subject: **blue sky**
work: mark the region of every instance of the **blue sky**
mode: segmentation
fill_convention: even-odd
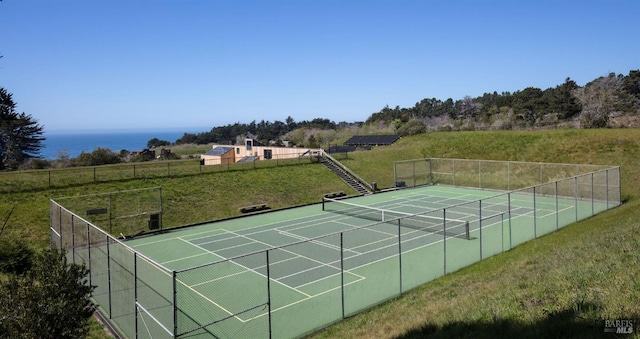
[[[73,0],[5,0],[0,5],[0,85],[12,93],[20,111],[30,114],[45,126],[45,131],[72,130],[171,129],[198,131],[237,122],[285,120],[289,115],[298,121],[321,117],[338,121],[362,121],[385,106],[410,107],[424,98],[460,99],[467,95],[475,97],[487,92],[518,91],[530,86],[545,89],[562,83],[568,76],[580,85],[611,72],[627,74],[630,70],[640,68],[640,0],[521,1],[297,0],[252,1],[244,0]]]

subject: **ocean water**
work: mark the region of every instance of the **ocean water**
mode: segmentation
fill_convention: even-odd
[[[115,152],[122,150],[133,151],[142,149],[147,147],[148,140],[155,138],[173,143],[184,135],[184,133],[195,133],[191,131],[181,131],[175,130],[171,131],[163,130],[158,131],[150,130],[145,130],[141,131],[102,131],[93,133],[61,132],[44,133],[46,140],[42,143],[44,147],[40,149],[40,156],[45,159],[50,160],[56,160],[61,152],[65,152],[72,158],[77,157],[82,151],[90,153],[97,148],[107,148]]]

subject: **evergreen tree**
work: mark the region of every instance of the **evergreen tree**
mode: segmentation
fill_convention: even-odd
[[[0,170],[8,169],[13,170],[17,169],[26,160],[37,157],[40,149],[42,146],[41,142],[46,139],[42,138],[43,131],[43,126],[39,125],[29,114],[15,112],[16,105],[13,101],[11,93],[0,87]]]

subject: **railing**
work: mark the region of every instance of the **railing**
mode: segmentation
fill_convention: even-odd
[[[328,160],[333,164],[338,167],[348,175],[354,179],[359,183],[369,190],[371,192],[375,192],[376,189],[374,188],[372,184],[369,183],[360,177],[354,172],[324,151],[321,156]]]

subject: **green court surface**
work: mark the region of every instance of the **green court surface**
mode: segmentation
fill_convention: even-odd
[[[542,195],[534,191],[505,192],[442,186],[422,186],[343,200],[354,204],[410,214],[423,214],[434,222],[424,229],[404,226],[405,219],[418,219],[421,223],[424,217],[401,217],[375,222],[375,209],[370,216],[357,216],[349,210],[324,211],[321,204],[270,212],[178,229],[155,235],[128,240],[124,243],[169,270],[163,271],[141,259],[135,260],[137,305],[139,309],[136,333],[143,333],[142,337],[183,337],[254,338],[265,337],[282,338],[299,337],[399,295],[408,290],[569,224],[607,209],[607,204],[598,201]],[[454,221],[468,222],[468,235]]]

